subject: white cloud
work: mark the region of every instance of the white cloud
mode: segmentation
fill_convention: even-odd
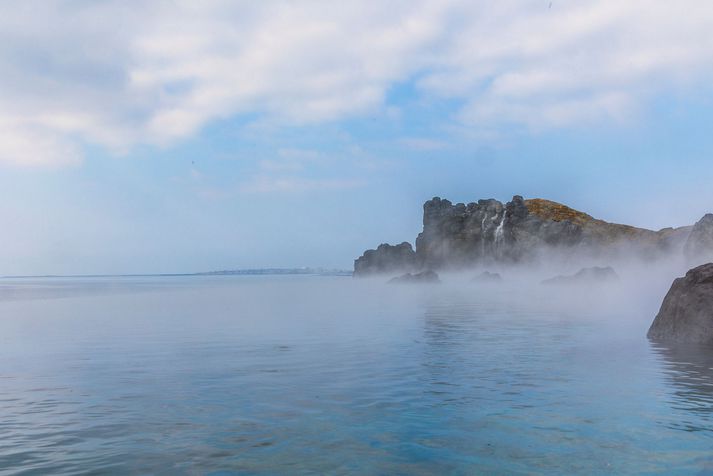
[[[0,161],[24,165],[57,165],[79,161],[82,143],[96,143],[121,154],[137,144],[169,145],[196,132],[210,121],[249,113],[280,124],[320,123],[389,109],[383,101],[390,87],[399,82],[417,80],[420,95],[450,97],[462,101],[461,123],[490,130],[508,122],[536,129],[605,120],[626,120],[652,95],[669,89],[710,82],[713,71],[713,7],[708,0],[689,0],[685,4],[655,0],[611,0],[570,2],[542,0],[517,1],[417,0],[384,3],[377,1],[230,2],[226,1],[78,2],[30,0],[0,4]]]
[[[76,145],[70,140],[65,139],[60,133],[52,129],[37,127],[25,127],[13,124],[0,124],[0,151],[2,160],[11,164],[27,166],[58,166],[78,163],[81,159],[80,151]]]

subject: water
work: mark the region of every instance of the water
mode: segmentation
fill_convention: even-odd
[[[302,277],[242,277],[6,280],[0,283],[0,474],[351,474],[567,474],[648,473],[713,474],[713,354],[703,349],[676,349],[653,346],[643,337],[658,303],[622,305],[616,296],[584,295],[566,304],[540,292],[519,295],[514,290],[483,289],[471,284],[424,287],[398,287],[348,278]]]

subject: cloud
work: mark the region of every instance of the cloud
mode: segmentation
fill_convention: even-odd
[[[455,99],[462,107],[453,120],[465,126],[487,130],[513,124],[534,130],[613,120],[626,121],[655,94],[709,82],[713,73],[713,10],[707,0],[690,0],[684,5],[656,0],[554,2],[536,1],[396,0],[387,6],[378,1],[230,2],[220,0],[135,2],[128,1],[78,2],[28,0],[0,6],[0,161],[22,165],[61,165],[81,160],[82,144],[97,144],[121,155],[137,144],[170,145],[199,132],[208,122],[249,114],[283,126],[324,123],[394,109],[385,101],[392,86],[415,80],[420,96]]]
[[[0,123],[0,147],[1,159],[5,162],[12,164],[26,166],[59,166],[75,164],[81,161],[81,153],[77,145],[52,129],[37,127],[25,127],[21,125]]]

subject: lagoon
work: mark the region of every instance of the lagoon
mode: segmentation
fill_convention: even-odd
[[[455,279],[438,286],[386,286],[382,281],[323,276],[209,276],[198,277],[67,278],[5,279],[0,282],[0,475],[31,474],[473,474],[627,474],[713,472],[713,352],[698,348],[671,348],[650,343],[644,335],[666,289],[655,289],[656,301],[606,289],[560,300],[551,290],[486,287]]]

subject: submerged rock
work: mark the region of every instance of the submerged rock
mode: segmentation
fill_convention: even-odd
[[[492,273],[488,271],[485,271],[480,274],[474,277],[470,282],[489,283],[495,283],[502,282],[502,276],[498,273]]]
[[[589,267],[582,269],[573,275],[562,276],[558,276],[542,281],[541,284],[550,285],[590,284],[597,284],[617,281],[619,277],[612,267]]]
[[[707,214],[695,224],[684,246],[684,252],[687,259],[691,261],[700,260],[707,261],[713,259],[713,214]]]
[[[416,255],[410,243],[404,242],[398,245],[382,244],[374,250],[368,250],[354,262],[354,276],[363,276],[396,271],[411,271],[416,269]]]
[[[437,273],[431,270],[427,270],[415,274],[407,273],[398,277],[393,278],[387,283],[392,284],[398,284],[421,283],[439,283],[441,282]]]
[[[647,334],[650,339],[683,343],[690,343],[713,344],[713,263],[708,263],[689,270],[684,277],[675,279],[670,289],[664,299],[659,312],[653,322]]]

